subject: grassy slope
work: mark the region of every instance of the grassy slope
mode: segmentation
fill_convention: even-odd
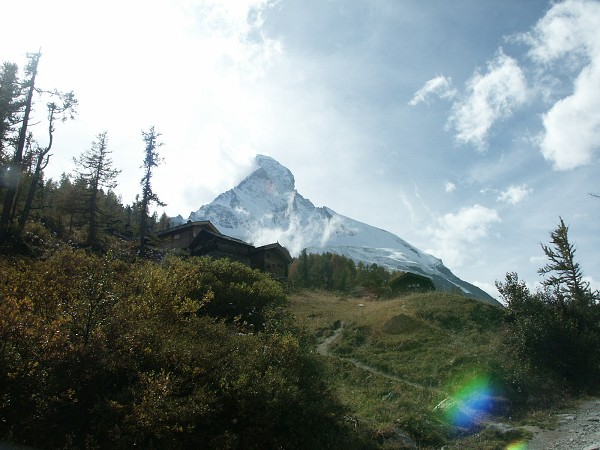
[[[333,383],[342,399],[363,429],[385,443],[386,448],[395,448],[390,439],[383,439],[394,435],[394,429],[401,429],[416,439],[422,447],[440,447],[452,437],[452,429],[433,410],[438,403],[475,377],[483,377],[493,384],[502,363],[500,344],[501,311],[496,307],[455,295],[439,293],[417,294],[384,301],[351,298],[323,292],[304,291],[290,296],[291,309],[301,324],[320,340],[330,336],[336,328],[343,327],[339,335],[331,344],[330,352],[338,357],[327,357]],[[505,448],[505,439],[479,435],[460,442],[460,448]],[[357,361],[375,369],[380,373],[375,373],[356,366],[352,361]],[[400,378],[410,383],[400,382],[395,378]]]

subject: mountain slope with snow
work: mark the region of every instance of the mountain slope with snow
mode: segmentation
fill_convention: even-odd
[[[394,234],[338,214],[330,208],[315,206],[296,191],[294,177],[291,171],[269,156],[257,155],[256,160],[258,168],[236,187],[221,194],[211,203],[190,214],[188,220],[210,220],[223,234],[238,238],[258,246],[276,241],[284,245],[294,257],[305,247],[309,253],[333,252],[367,264],[373,263],[391,270],[409,271],[430,277],[438,289],[460,291],[468,296],[496,304],[495,300],[482,290],[458,278],[435,257],[419,250]]]

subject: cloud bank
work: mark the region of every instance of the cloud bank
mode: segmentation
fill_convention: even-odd
[[[530,47],[528,55],[533,61],[544,69],[556,63],[579,70],[574,80],[572,94],[558,100],[551,107],[542,117],[544,130],[540,142],[540,149],[544,157],[558,170],[568,170],[591,163],[600,146],[600,67],[600,2],[573,0],[557,4],[538,22],[531,32],[521,37]]]

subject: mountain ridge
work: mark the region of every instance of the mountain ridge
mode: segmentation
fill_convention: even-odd
[[[295,178],[291,171],[269,156],[256,155],[257,168],[235,187],[218,195],[211,203],[204,205],[189,215],[188,220],[210,220],[223,234],[237,238],[258,246],[277,241],[288,249],[293,256],[297,256],[305,247],[309,253],[336,253],[367,264],[376,264],[390,270],[409,271],[430,277],[438,289],[449,291],[457,290],[469,297],[498,305],[497,301],[483,290],[455,276],[438,258],[421,251],[393,233],[344,216],[325,206],[319,208],[295,190]],[[183,223],[183,218],[179,215],[176,222]]]

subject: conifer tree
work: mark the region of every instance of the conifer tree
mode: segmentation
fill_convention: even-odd
[[[583,281],[582,272],[579,263],[575,261],[575,247],[568,241],[568,226],[566,226],[562,218],[560,218],[560,223],[557,228],[550,233],[550,245],[541,244],[542,249],[549,260],[547,264],[538,270],[539,275],[550,275],[541,283],[545,286],[555,290],[560,302],[565,306],[569,303],[582,307],[586,306],[593,301],[593,297],[590,291],[589,283]]]
[[[21,233],[28,218],[35,194],[42,177],[42,172],[48,164],[51,155],[49,153],[52,148],[54,140],[55,124],[56,120],[66,121],[68,118],[73,119],[78,101],[72,92],[63,93],[55,91],[51,94],[59,99],[60,103],[53,102],[47,103],[48,115],[48,143],[46,147],[41,147],[35,143],[35,148],[34,155],[35,165],[28,193],[18,225],[19,234]]]
[[[170,228],[170,219],[166,212],[163,212],[158,222],[158,231],[162,231],[167,229]]]
[[[111,156],[111,151],[107,149],[108,142],[107,131],[98,134],[90,149],[80,155],[79,158],[73,158],[78,167],[78,173],[80,178],[84,180],[88,187],[88,199],[87,203],[88,219],[88,229],[87,244],[91,246],[96,244],[98,232],[98,223],[97,219],[99,211],[98,200],[100,190],[104,187],[111,189],[117,187],[116,178],[121,171],[113,168],[113,164]]]
[[[0,164],[6,161],[7,155],[5,149],[8,145],[9,138],[15,126],[18,122],[18,113],[21,107],[21,102],[19,101],[20,91],[18,76],[18,67],[15,63],[4,62],[0,71]]]
[[[33,97],[35,90],[35,82],[37,74],[39,60],[41,56],[40,52],[33,54],[28,54],[29,61],[25,71],[29,78],[25,83],[25,87],[27,91],[24,111],[15,152],[12,162],[4,176],[7,181],[7,189],[1,216],[0,217],[0,241],[4,240],[13,215],[13,205],[15,201],[21,173],[21,166],[26,139],[33,102]]]
[[[161,134],[156,131],[153,125],[148,132],[142,131],[143,139],[146,145],[144,162],[142,166],[144,170],[144,175],[141,181],[142,191],[140,218],[140,255],[145,257],[146,249],[146,242],[149,232],[148,214],[150,204],[153,202],[160,206],[166,206],[152,190],[151,183],[154,168],[158,166],[163,161],[158,152],[158,148],[164,145],[157,141]]]

